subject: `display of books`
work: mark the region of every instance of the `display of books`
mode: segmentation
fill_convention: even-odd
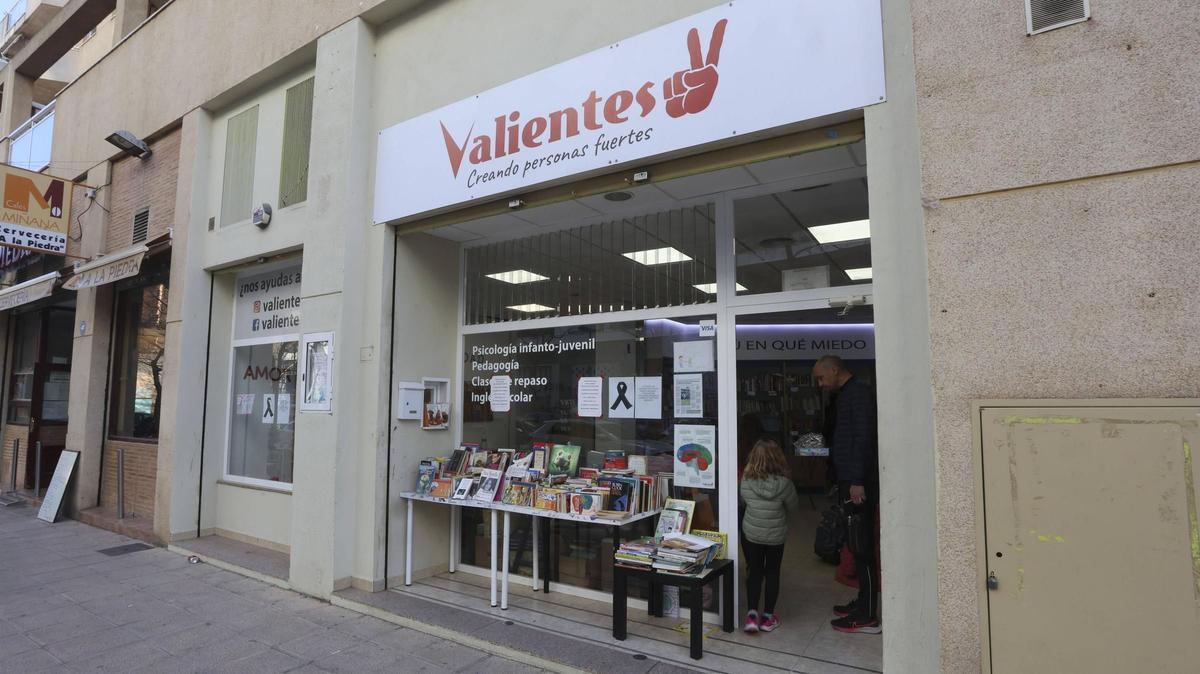
[[[432,488],[434,480],[437,479],[438,467],[436,463],[429,461],[422,461],[418,468],[418,477],[415,492],[421,495],[427,495]]]
[[[552,474],[561,474],[571,476],[575,476],[578,466],[579,458],[581,447],[577,445],[561,444],[555,444],[552,449],[549,461],[549,472]]]
[[[728,534],[724,532],[694,529],[690,533],[691,535],[707,539],[712,541],[716,544],[717,548],[715,552],[714,559],[725,559],[727,554],[728,544]]]
[[[439,478],[434,480],[428,495],[433,497],[442,498],[451,498],[454,484],[454,478]]]
[[[610,450],[604,452],[603,465],[604,470],[623,469],[627,469],[629,466],[627,457],[624,451],[618,450]]]
[[[628,541],[621,544],[618,550],[614,555],[614,564],[631,568],[648,569],[652,567],[654,560],[654,556],[657,551],[657,546],[652,538],[642,538],[634,541]]]
[[[578,515],[595,515],[602,509],[605,501],[604,495],[600,493],[586,492],[570,494],[570,513]]]

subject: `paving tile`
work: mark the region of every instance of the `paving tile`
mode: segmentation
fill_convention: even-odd
[[[28,592],[0,597],[0,618],[8,619],[19,626],[22,618],[26,618],[72,605],[69,600],[59,595],[41,590]]]
[[[363,640],[348,634],[327,628],[323,629],[305,636],[284,642],[278,646],[279,649],[304,659],[319,660],[363,644]]]
[[[39,647],[37,643],[25,636],[20,634],[11,634],[0,637],[0,664],[3,664],[9,657],[14,656]]]
[[[406,628],[400,628],[394,631],[384,633],[373,637],[371,641],[385,647],[395,650],[407,651],[416,653],[421,649],[440,641],[439,637],[415,630]]]
[[[487,657],[488,653],[448,640],[440,640],[435,643],[418,650],[414,654],[423,659],[453,671],[463,670],[472,668]]]
[[[243,658],[226,662],[211,668],[202,669],[203,672],[217,674],[227,673],[232,674],[263,674],[288,672],[306,664],[306,661],[274,649],[268,649]]]
[[[470,668],[462,671],[483,672],[490,674],[539,674],[544,671],[538,668],[496,656],[491,656],[470,666]]]
[[[385,648],[371,642],[363,642],[354,647],[314,661],[317,666],[335,672],[413,671],[420,671],[420,663],[413,660],[412,656]]]
[[[131,589],[119,595],[95,599],[80,603],[81,607],[118,625],[124,625],[148,620],[169,618],[182,609],[139,589]]]
[[[232,640],[237,636],[234,631],[226,627],[209,622],[204,622],[160,638],[156,640],[156,645],[175,656],[195,648],[221,643]]]
[[[37,672],[60,672],[66,669],[65,664],[43,649],[33,649],[4,659],[3,664],[5,671],[12,672],[18,672],[22,674],[29,674]]]
[[[124,625],[128,629],[134,631],[143,638],[150,639],[157,639],[181,632],[185,630],[203,625],[206,621],[178,607],[172,607],[174,613],[164,616],[156,616]]]
[[[239,634],[254,641],[271,646],[277,646],[283,643],[308,636],[326,629],[301,618],[280,611],[269,610],[248,615],[257,617],[252,624],[238,623]]]
[[[47,628],[53,628],[65,625],[81,625],[86,629],[85,623],[95,622],[99,624],[97,629],[113,625],[77,605],[69,604],[43,612],[28,614],[14,617],[10,619],[22,633],[29,633]]]
[[[56,657],[67,662],[94,654],[102,653],[113,648],[121,647],[133,643],[141,638],[137,633],[120,627],[112,627],[98,631],[80,635],[73,636],[46,645],[46,650]]]
[[[323,603],[311,609],[303,611],[298,614],[301,617],[324,627],[333,627],[344,622],[355,619],[362,614],[342,608]]]
[[[144,641],[139,643],[127,644],[98,653],[88,654],[68,663],[72,670],[85,673],[128,672],[148,668],[158,672],[175,671],[160,665],[173,657],[149,642]]]
[[[367,640],[379,641],[376,637],[381,636],[393,631],[400,629],[397,625],[371,616],[361,615],[350,620],[337,624],[332,628]]]
[[[187,663],[183,671],[195,672],[204,671],[224,666],[232,662],[260,654],[269,650],[268,646],[242,638],[235,638],[221,643],[191,649],[181,653],[178,657]]]

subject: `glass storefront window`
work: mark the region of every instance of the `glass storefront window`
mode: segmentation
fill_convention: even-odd
[[[116,325],[110,426],[109,434],[119,437],[146,439],[157,438],[158,434],[166,333],[167,288],[164,283],[121,291],[117,298]]]
[[[8,422],[16,424],[28,424],[33,394],[34,376],[34,368],[36,362],[41,319],[40,313],[14,316],[17,325],[16,330],[9,397]]]
[[[464,335],[463,441],[489,448],[531,449],[534,443],[579,445],[578,467],[603,469],[607,454],[623,454],[630,467],[651,476],[675,472],[675,437],[682,425],[717,426],[716,339],[699,336],[701,316],[682,319],[660,319]],[[596,589],[612,589],[612,527],[554,521],[551,542],[551,580]],[[463,508],[462,562],[480,566],[490,565],[486,519],[482,511]],[[696,501],[693,529],[720,530],[715,474],[712,489],[675,485],[670,496]],[[578,389],[580,377],[603,377],[601,417],[579,417]],[[511,402],[509,412],[494,412],[488,398],[490,378],[496,374],[511,376]],[[636,407],[623,414],[618,397],[608,391],[615,378],[632,378],[624,393]],[[527,550],[510,560],[515,573],[530,575],[532,560]],[[626,527],[623,536],[649,535],[653,531],[654,519]],[[529,517],[513,519],[518,542],[531,535]],[[684,405],[676,400],[675,389],[690,383],[692,394]],[[639,401],[639,376],[650,393],[656,386],[661,393]]]
[[[808,187],[734,201],[734,216],[737,295],[743,295],[834,287],[871,282],[870,232],[865,168],[862,177],[854,177]]]
[[[297,341],[285,341],[234,347],[233,384],[231,394],[230,433],[227,475],[265,481],[290,484],[293,478],[294,418],[293,402],[295,398],[297,366]]]

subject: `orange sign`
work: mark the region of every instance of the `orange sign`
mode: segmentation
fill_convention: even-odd
[[[69,229],[73,183],[59,178],[6,165],[0,163],[0,183],[3,189],[3,198],[0,204],[0,246],[29,249],[48,254],[65,255],[67,235]]]

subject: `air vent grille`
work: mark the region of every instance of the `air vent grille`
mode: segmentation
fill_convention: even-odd
[[[149,209],[144,209],[134,214],[132,243],[137,243],[145,241],[148,235],[149,217]]]
[[[1090,0],[1026,0],[1027,20],[1027,31],[1030,35],[1040,33],[1087,20],[1090,16]]]

